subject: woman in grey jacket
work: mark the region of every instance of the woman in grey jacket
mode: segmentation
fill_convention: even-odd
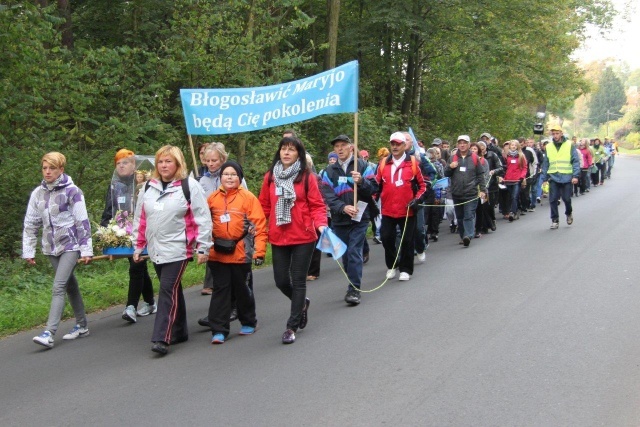
[[[70,340],[89,335],[85,310],[77,281],[73,273],[79,256],[86,265],[90,262],[93,255],[90,223],[88,219],[83,193],[64,172],[67,160],[63,154],[56,152],[51,152],[44,155],[41,162],[42,166],[43,181],[31,194],[24,222],[22,257],[31,265],[36,265],[35,254],[38,230],[42,227],[42,253],[48,256],[55,272],[50,311],[46,329],[42,334],[33,338],[33,342],[51,349],[55,343],[53,337],[57,331],[65,304],[65,293],[67,294],[76,318],[76,325],[63,339]]]
[[[152,178],[139,197],[135,215],[133,232],[134,250],[133,261],[142,262],[140,254],[146,245],[160,282],[158,308],[152,337],[153,351],[162,355],[167,354],[169,345],[188,340],[185,303],[181,283],[181,278],[189,261],[196,255],[198,264],[207,262],[212,236],[212,226],[211,215],[204,196],[202,188],[195,179],[187,178],[187,166],[183,155],[179,148],[168,145],[157,150],[155,157],[155,168]],[[187,186],[183,181],[187,179]]]

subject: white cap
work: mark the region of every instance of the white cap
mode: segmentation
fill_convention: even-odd
[[[470,137],[467,135],[460,135],[457,139],[457,141],[463,140],[467,142],[468,143],[470,143]]]
[[[391,135],[389,140],[390,142],[392,141],[406,143],[406,139],[405,135],[401,132],[396,132]]]

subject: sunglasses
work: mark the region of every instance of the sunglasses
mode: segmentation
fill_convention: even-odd
[[[390,145],[393,146],[401,146],[405,144],[403,142],[391,141],[390,140]]]

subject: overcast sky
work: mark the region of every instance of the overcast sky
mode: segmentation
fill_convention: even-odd
[[[612,0],[612,2],[621,14],[614,22],[614,26],[610,33],[603,37],[599,35],[597,31],[593,31],[590,39],[586,41],[582,48],[576,52],[575,57],[579,60],[586,62],[602,59],[609,58],[627,62],[632,70],[640,67],[640,2],[637,0]]]

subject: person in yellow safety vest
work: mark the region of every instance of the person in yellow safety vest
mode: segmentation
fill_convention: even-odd
[[[571,197],[573,184],[579,183],[580,170],[580,166],[578,154],[576,148],[563,134],[561,127],[557,125],[553,125],[550,130],[552,137],[552,141],[546,145],[546,155],[543,162],[542,169],[542,180],[549,183],[549,196],[552,223],[550,229],[557,229],[559,225],[558,203],[560,196],[565,204],[565,213],[568,225],[573,224]]]

